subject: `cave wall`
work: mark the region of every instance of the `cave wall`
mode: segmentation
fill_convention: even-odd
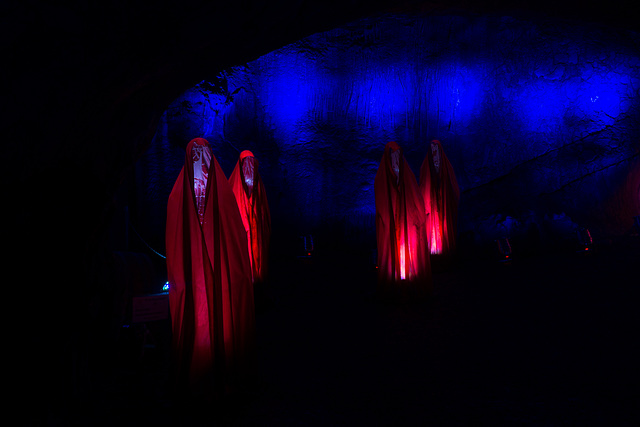
[[[552,240],[570,237],[577,227],[587,227],[599,238],[621,235],[631,230],[634,215],[640,214],[640,62],[638,33],[606,26],[546,18],[458,15],[447,16],[383,15],[313,35],[237,67],[230,68],[186,91],[166,109],[150,149],[137,165],[139,222],[148,224],[145,234],[161,247],[164,204],[183,162],[185,144],[196,135],[208,138],[224,171],[230,175],[240,150],[251,149],[261,162],[261,170],[270,200],[275,229],[283,233],[331,235],[333,241],[356,229],[372,243],[374,207],[373,181],[385,143],[393,139],[401,145],[417,177],[430,138],[440,139],[456,172],[462,192],[459,231],[471,243],[482,243],[499,237],[535,234]]]
[[[133,220],[150,243],[162,242],[167,190],[161,182],[174,182],[176,169],[156,164],[181,164],[186,135],[157,145],[162,132],[175,136],[179,132],[163,112],[184,91],[204,79],[219,86],[215,74],[253,59],[314,33],[335,28],[355,20],[387,11],[408,9],[443,14],[462,10],[472,13],[512,13],[569,18],[638,30],[638,22],[630,0],[612,0],[603,5],[575,0],[569,2],[496,0],[471,2],[465,0],[395,1],[388,0],[241,2],[219,2],[187,0],[172,4],[146,1],[60,2],[32,0],[4,2],[0,8],[2,110],[0,121],[5,226],[2,231],[7,271],[22,276],[5,286],[5,298],[12,306],[9,318],[10,400],[24,424],[83,424],[60,421],[72,419],[106,397],[103,378],[112,378],[113,356],[120,321],[119,304],[124,300],[119,294],[130,292],[131,267],[118,267],[111,252],[121,247],[122,234],[135,241],[119,211],[133,193],[129,207]],[[611,199],[625,206],[629,189],[637,192],[637,175],[627,174]],[[615,29],[605,38],[616,52],[618,43],[629,45],[629,34]],[[146,157],[136,166],[134,175],[141,176],[137,195],[125,178],[144,152]],[[220,88],[207,90],[211,97],[230,107]],[[274,201],[280,181],[269,177]],[[286,215],[286,204],[276,212],[281,225]],[[157,171],[153,185],[144,184],[154,167]],[[24,403],[40,405],[38,411],[23,411]],[[215,107],[223,119],[228,109]],[[231,155],[227,154],[224,166],[228,172]],[[130,248],[151,255],[145,247]],[[221,147],[228,145],[216,145],[217,153],[223,159]],[[166,155],[151,161],[151,153]],[[231,95],[237,88],[228,85]],[[227,137],[228,142],[244,145]]]

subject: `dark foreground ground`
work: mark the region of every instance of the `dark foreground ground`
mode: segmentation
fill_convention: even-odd
[[[514,259],[510,264],[469,259],[434,272],[435,294],[433,300],[416,303],[383,303],[374,296],[375,272],[357,265],[351,269],[339,263],[285,264],[275,267],[267,298],[259,298],[257,316],[260,382],[256,389],[239,398],[217,403],[193,402],[186,406],[175,403],[168,390],[168,360],[165,336],[166,324],[147,325],[153,336],[143,356],[121,360],[92,408],[87,408],[87,425],[347,425],[598,425],[609,426],[638,425],[638,357],[637,306],[639,290],[640,245],[633,240],[581,255],[570,253]]]

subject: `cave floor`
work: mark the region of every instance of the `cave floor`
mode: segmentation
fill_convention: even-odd
[[[434,272],[434,298],[418,303],[384,303],[375,298],[375,271],[332,265],[287,265],[273,270],[271,288],[256,301],[260,384],[248,394],[221,404],[193,403],[186,408],[172,403],[167,390],[167,359],[156,355],[131,370],[120,370],[112,385],[118,397],[98,416],[115,424],[130,421],[145,425],[570,425],[637,425],[638,398],[630,391],[637,386],[637,334],[635,327],[640,250],[637,244],[616,249],[609,247],[587,254],[570,253],[515,259],[509,264],[468,260]]]

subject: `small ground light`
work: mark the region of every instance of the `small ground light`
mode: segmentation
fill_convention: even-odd
[[[498,261],[506,263],[510,263],[511,259],[512,251],[510,243],[508,238],[502,238],[495,241],[497,245]]]
[[[593,243],[593,240],[589,230],[586,228],[581,228],[576,231],[579,245],[578,253],[579,252],[589,251],[590,247]]]
[[[169,283],[168,281],[164,284],[163,289],[163,291],[168,291],[170,286],[169,287]]]
[[[305,235],[303,236],[299,236],[296,251],[297,254],[296,257],[303,265],[312,265],[312,261],[314,257],[314,250],[313,235]]]
[[[314,250],[313,235],[306,235],[304,236],[299,236],[299,246],[297,250],[299,254],[298,257],[311,257]]]

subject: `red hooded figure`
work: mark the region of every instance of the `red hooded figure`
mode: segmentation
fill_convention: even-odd
[[[248,242],[248,249],[251,265],[251,271],[254,284],[265,281],[267,273],[268,256],[271,226],[270,212],[265,189],[259,171],[259,163],[251,151],[246,150],[241,153],[238,161],[229,179],[242,219]]]
[[[431,291],[431,273],[428,242],[422,196],[420,195],[415,176],[406,161],[398,144],[392,141],[387,144],[374,183],[376,210],[376,233],[378,253],[379,289],[383,294],[398,296],[425,295]]]
[[[246,234],[233,192],[207,141],[197,137],[187,144],[185,164],[175,183],[168,200],[166,234],[167,265],[170,309],[173,335],[172,341],[175,359],[177,388],[197,394],[220,394],[236,389],[241,379],[247,378],[253,368],[253,353],[255,334],[254,304],[250,264],[247,248]]]
[[[427,227],[429,235],[429,242],[432,254],[440,254],[449,255],[455,252],[456,244],[457,220],[460,191],[453,169],[444,152],[441,142],[437,140],[433,140],[421,167],[420,174],[420,190],[424,200],[427,217]]]

